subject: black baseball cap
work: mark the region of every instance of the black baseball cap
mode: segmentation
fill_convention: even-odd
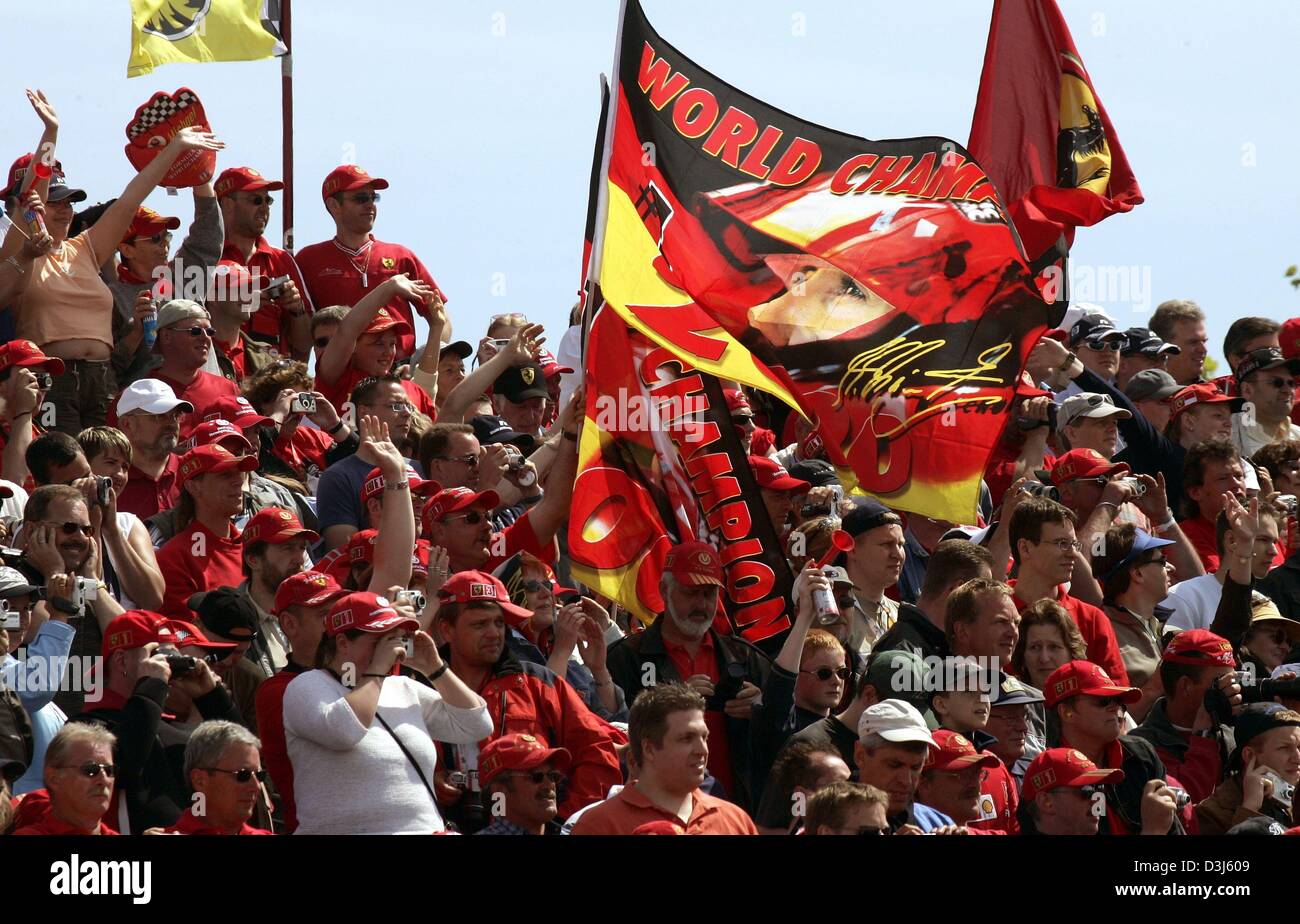
[[[502,396],[516,404],[533,398],[550,396],[541,364],[534,362],[510,368],[499,376],[493,385],[493,393]]]
[[[1068,336],[1070,346],[1074,346],[1083,341],[1093,343],[1111,340],[1125,339],[1125,334],[1116,328],[1113,321],[1106,315],[1098,312],[1090,312],[1082,315],[1070,328]]]
[[[854,507],[842,517],[841,527],[855,538],[870,530],[889,523],[888,517],[895,514],[888,507],[873,497],[856,496],[851,499]]]
[[[258,635],[260,630],[257,609],[249,596],[230,586],[193,594],[186,603],[199,617],[203,627],[211,634],[230,641],[250,641]]]
[[[1300,358],[1294,359],[1287,359],[1279,348],[1273,347],[1266,347],[1249,352],[1238,366],[1236,372],[1236,382],[1241,383],[1250,375],[1258,371],[1264,371],[1283,366],[1293,375],[1300,375]]]
[[[1300,714],[1281,703],[1273,702],[1258,702],[1245,705],[1237,717],[1233,730],[1236,747],[1231,756],[1229,763],[1232,769],[1240,767],[1242,749],[1260,735],[1279,727],[1300,727]]]
[[[1165,342],[1162,338],[1149,329],[1142,327],[1132,327],[1123,332],[1127,341],[1121,346],[1121,355],[1128,356],[1138,354],[1153,358],[1157,358],[1163,354],[1177,355],[1181,353],[1181,348],[1174,344]]]
[[[793,478],[805,481],[815,487],[836,485],[841,483],[832,464],[822,459],[809,459],[794,462],[788,468],[789,475]]]
[[[470,419],[476,437],[481,445],[500,444],[511,444],[526,452],[533,450],[536,441],[533,436],[513,430],[502,417],[488,415],[479,415]]]

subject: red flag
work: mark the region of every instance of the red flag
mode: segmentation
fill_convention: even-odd
[[[1125,212],[1145,201],[1106,112],[1098,98],[1055,0],[995,0],[981,81],[968,148],[994,182],[1009,210],[1028,257],[1036,260],[1062,236],[1071,244],[1075,227],[1092,225],[1117,212]]]

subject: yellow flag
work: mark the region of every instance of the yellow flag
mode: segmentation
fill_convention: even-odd
[[[287,53],[280,33],[280,3],[276,0],[132,0],[132,40],[128,78],[149,73],[158,65],[175,62],[243,61],[264,59]]]

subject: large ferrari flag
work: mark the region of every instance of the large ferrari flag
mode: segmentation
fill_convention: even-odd
[[[128,78],[150,73],[158,65],[177,62],[241,61],[264,59],[287,53],[280,32],[281,13],[279,0],[131,0],[132,14],[131,54],[128,66]]]
[[[983,169],[960,144],[940,136],[876,142],[814,125],[743,94],[685,57],[652,30],[635,0],[629,0],[624,15],[596,263],[603,301],[633,328],[700,371],[762,389],[796,408],[817,425],[831,460],[855,477],[859,487],[895,507],[950,521],[972,523],[984,464],[1004,424],[1017,378],[1031,345],[1048,324],[1050,309],[1039,296],[1009,221]]]
[[[1003,196],[1030,260],[1035,260],[1064,236],[1068,247],[1078,226],[1090,226],[1117,212],[1126,212],[1145,201],[1108,116],[1095,91],[1055,0],[995,0],[978,97],[968,147],[979,160]]]

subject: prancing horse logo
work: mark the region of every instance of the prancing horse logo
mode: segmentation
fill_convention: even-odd
[[[210,11],[212,0],[167,0],[153,17],[144,23],[141,28],[143,32],[174,42],[182,40],[193,34]]]

